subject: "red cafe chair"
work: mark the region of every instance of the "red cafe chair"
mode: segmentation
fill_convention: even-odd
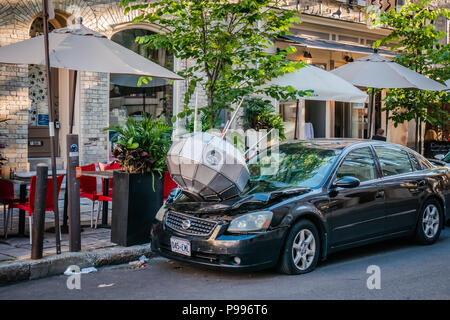
[[[107,201],[112,202],[113,183],[113,179],[109,179],[108,191],[108,195],[107,196],[103,195],[104,183],[104,179],[102,179],[102,193],[99,195],[98,200],[98,208],[95,226],[96,229],[97,227],[97,223],[102,209],[102,205],[103,201]],[[98,164],[100,171],[112,170],[117,169],[121,169],[122,167],[117,162],[113,162],[108,164],[106,164],[99,162]]]
[[[91,218],[91,229],[93,226],[93,221],[95,206],[95,202],[98,201],[99,196],[103,194],[98,192],[97,191],[97,178],[93,177],[85,176],[82,175],[80,178],[80,198],[86,198],[92,201]],[[95,164],[90,164],[81,167],[82,172],[85,171],[96,171]]]
[[[164,188],[163,195],[164,201],[165,203],[171,191],[178,186],[175,182],[171,177],[169,172],[164,172]]]
[[[9,214],[11,217],[14,207],[20,210],[24,210],[28,212],[29,220],[29,227],[30,245],[32,238],[32,215],[34,212],[35,199],[36,181],[36,176],[32,176],[30,185],[30,189],[28,198],[26,203],[20,203],[14,202],[9,206],[9,210],[10,210]],[[47,178],[46,205],[45,212],[49,211],[54,212],[53,189],[53,185],[52,178]],[[64,174],[57,176],[57,194],[59,197],[59,194],[64,176]],[[4,236],[7,237],[7,234]]]
[[[18,202],[19,200],[20,199],[14,197],[14,186],[12,182],[4,180],[0,180],[0,203],[3,204],[3,213],[4,229],[4,233],[5,239],[7,236],[7,223],[8,219],[7,215],[6,206],[8,206],[8,211],[9,213],[9,208],[13,202]],[[11,219],[11,229],[12,227],[12,217]]]

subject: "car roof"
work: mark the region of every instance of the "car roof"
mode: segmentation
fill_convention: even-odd
[[[312,147],[317,147],[323,149],[344,149],[350,146],[361,143],[376,142],[373,140],[356,139],[344,138],[315,138],[317,139],[294,140],[288,140],[281,143],[282,144],[293,144],[302,143],[308,145]]]
[[[343,138],[314,138],[316,139],[293,140],[288,140],[284,141],[279,145],[288,144],[304,143],[313,147],[317,147],[322,149],[326,149],[343,150],[350,147],[360,144],[381,145],[386,145],[400,148],[416,154],[418,153],[405,146],[394,143],[377,140],[365,139]]]

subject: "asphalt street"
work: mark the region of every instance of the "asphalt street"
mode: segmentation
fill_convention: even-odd
[[[275,270],[233,273],[208,270],[168,260],[161,257],[152,258],[144,268],[133,269],[128,265],[101,268],[98,272],[84,275],[80,279],[81,289],[68,289],[66,283],[68,277],[63,275],[0,287],[0,299],[187,299],[241,299],[246,300],[271,299],[450,299],[450,227],[442,232],[439,242],[431,246],[419,246],[406,239],[385,242],[333,254],[314,271],[308,274],[296,276],[279,275]],[[367,268],[372,265],[378,266],[381,272],[380,289],[367,289],[367,280],[371,274],[367,274]]]

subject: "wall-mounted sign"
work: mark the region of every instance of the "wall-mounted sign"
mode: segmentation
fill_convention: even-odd
[[[70,146],[69,157],[78,157],[79,155],[78,150],[78,146],[77,144],[73,144]]]
[[[48,126],[49,124],[49,115],[47,114],[38,114],[38,118],[37,123],[38,126]]]
[[[43,141],[41,140],[29,140],[29,146],[43,146]]]

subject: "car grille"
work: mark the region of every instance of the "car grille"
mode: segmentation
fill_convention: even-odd
[[[182,233],[191,235],[200,236],[206,236],[210,235],[217,225],[217,222],[211,220],[199,218],[175,212],[169,211],[166,216],[165,221],[165,225],[170,228],[178,231]]]

